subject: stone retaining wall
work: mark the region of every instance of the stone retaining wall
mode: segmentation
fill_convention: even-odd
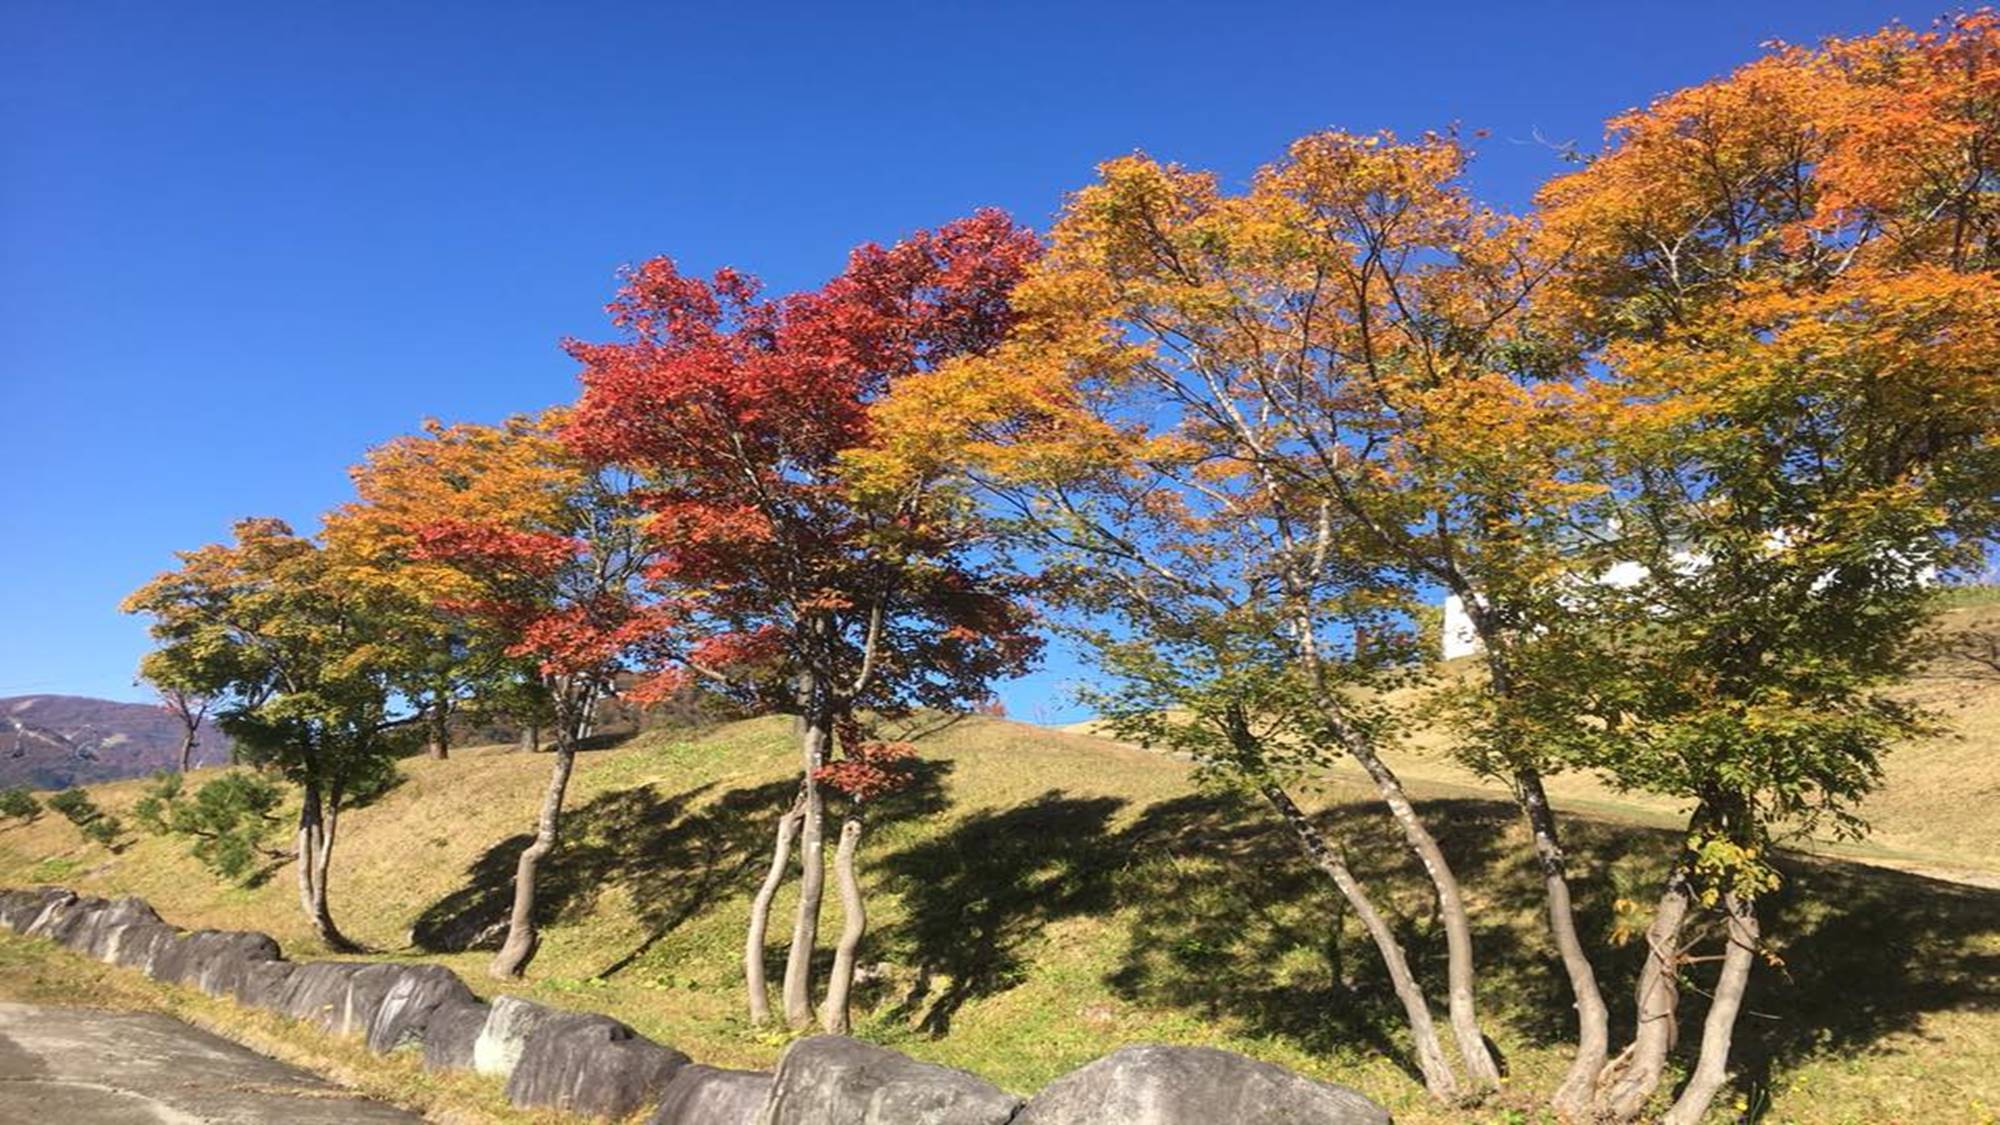
[[[289,962],[268,934],[231,931],[178,931],[138,898],[87,898],[57,887],[0,892],[0,925],[160,979],[313,1024],[329,1032],[363,1039],[374,1052],[416,1051],[431,1069],[468,1069],[502,1079],[511,1102],[612,1119],[648,1112],[651,1125],[1234,1125],[1387,1125],[1388,1112],[1358,1093],[1220,1050],[1150,1045],[1126,1047],[1058,1079],[1026,1103],[970,1073],[922,1062],[847,1036],[815,1036],[796,1040],[784,1050],[773,1073],[705,1067],[603,1015],[549,1008],[511,995],[484,1003],[450,970],[438,965],[378,962]]]

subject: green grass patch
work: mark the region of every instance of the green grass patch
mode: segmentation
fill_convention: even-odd
[[[41,860],[32,866],[25,877],[30,884],[52,883],[60,883],[72,877],[82,866],[82,860],[66,857],[49,857]]]

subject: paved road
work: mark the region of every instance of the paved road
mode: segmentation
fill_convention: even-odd
[[[0,1125],[406,1125],[422,1119],[389,1105],[365,1100],[324,1080],[163,1015],[0,1003]]]

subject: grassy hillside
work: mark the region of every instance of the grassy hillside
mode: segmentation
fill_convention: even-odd
[[[1229,794],[1197,791],[1185,764],[1094,737],[970,718],[925,735],[926,783],[874,826],[864,849],[873,923],[857,1033],[1026,1091],[1124,1041],[1214,1043],[1359,1087],[1413,1122],[1466,1119],[1431,1110],[1399,1062],[1397,1018],[1363,935],[1261,807]],[[695,736],[650,736],[584,757],[573,792],[569,835],[544,891],[552,926],[523,992],[546,1002],[605,1010],[709,1063],[768,1065],[783,1039],[743,1022],[738,963],[742,923],[776,813],[790,795],[793,751],[785,721],[754,719]],[[2000,889],[1857,862],[1849,855],[1793,855],[1770,925],[1784,964],[1760,968],[1741,1033],[1744,1107],[1777,1122],[1980,1121],[2000,1110]],[[405,763],[405,781],[374,805],[344,817],[333,882],[334,909],[347,932],[388,955],[435,958],[485,990],[484,953],[431,955],[410,945],[410,932],[498,914],[549,760],[494,748]],[[1481,997],[1517,1088],[1480,1118],[1532,1121],[1535,1098],[1563,1065],[1564,988],[1540,932],[1538,891],[1511,806],[1416,747],[1403,762],[1470,890],[1485,974]],[[1919,686],[1959,705],[1953,735],[1900,754],[1876,814],[1885,854],[1971,877],[2000,850],[1998,691],[1963,670]],[[0,831],[0,885],[53,881],[97,891],[140,893],[178,924],[266,929],[298,957],[313,955],[286,866],[253,890],[222,887],[167,840],[141,837],[117,855],[81,841],[68,824],[50,818]],[[1652,897],[1667,810],[1577,783],[1563,790],[1572,809],[1585,928],[1604,938],[1624,929],[1620,901]],[[1442,980],[1442,934],[1432,925],[1420,875],[1388,840],[1384,819],[1350,778],[1334,775],[1312,795],[1314,807],[1350,840],[1356,867],[1389,889],[1404,935],[1432,981]],[[1636,951],[1628,944],[1607,967],[1614,1003],[1627,993]],[[98,787],[100,802],[118,812],[143,788],[131,782]]]

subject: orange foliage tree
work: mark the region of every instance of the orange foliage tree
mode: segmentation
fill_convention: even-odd
[[[1811,47],[1783,46],[1723,79],[1677,93],[1612,121],[1607,151],[1539,195],[1542,237],[1562,254],[1561,270],[1537,297],[1536,317],[1590,360],[1596,375],[1579,410],[1599,444],[1612,550],[1643,565],[1646,579],[1592,598],[1622,629],[1608,630],[1613,659],[1579,708],[1614,720],[1598,763],[1619,780],[1693,801],[1686,841],[1649,927],[1634,1043],[1600,1076],[1598,1112],[1624,1120],[1639,1115],[1661,1082],[1673,1038],[1684,959],[1697,918],[1713,914],[1725,948],[1692,1073],[1665,1120],[1696,1122],[1725,1082],[1734,1022],[1762,941],[1757,902],[1779,879],[1768,860],[1773,833],[1849,813],[1879,778],[1878,757],[1919,719],[1874,690],[1907,671],[1931,609],[1930,576],[1979,561],[2000,492],[2000,379],[2000,19],[1981,11],[1920,32],[1899,28]]]

